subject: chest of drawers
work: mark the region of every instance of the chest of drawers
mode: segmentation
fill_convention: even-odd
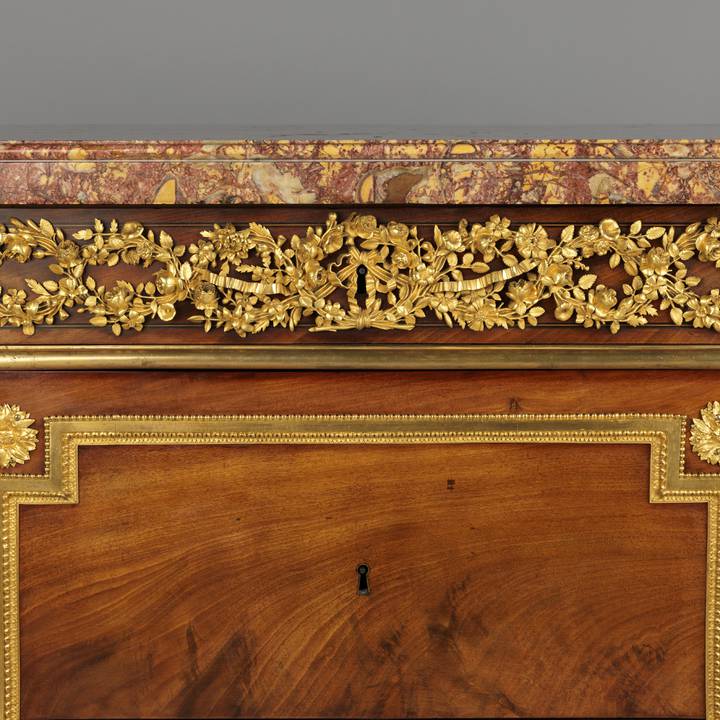
[[[252,152],[249,144],[177,149],[176,163],[159,144],[131,156],[127,145],[5,149],[0,267],[0,461],[2,465],[2,690],[4,718],[401,717],[716,717],[720,709],[720,616],[717,609],[720,464],[720,224],[702,156],[667,166],[665,180],[643,199],[641,151],[622,155],[612,143],[575,145],[576,152],[616,154],[579,180],[593,160],[530,162],[542,144],[505,147],[519,158],[491,162],[492,147],[469,142],[440,145],[336,143],[296,148],[290,165],[280,143]],[[673,183],[686,171],[697,178],[694,186]],[[345,161],[326,161],[332,147]]]

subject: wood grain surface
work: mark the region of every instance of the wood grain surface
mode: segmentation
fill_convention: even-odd
[[[79,507],[23,510],[22,705],[25,717],[320,717],[689,716],[702,714],[705,512],[696,506],[657,507],[646,504],[647,450],[639,447],[435,446],[351,446],[336,447],[144,448],[82,450]],[[371,595],[359,597],[356,567],[368,563]]]
[[[21,509],[21,710],[24,718],[213,717],[700,717],[704,716],[705,506],[648,504],[648,450],[642,446],[434,445],[82,448],[80,455],[80,504],[73,507],[28,507]],[[692,416],[711,399],[720,398],[720,377],[711,371],[477,372],[244,372],[1,373],[0,399],[18,403],[37,417],[66,414],[206,414],[663,412]],[[370,596],[357,596],[357,564],[370,565]],[[21,471],[38,466],[41,449]],[[696,470],[710,469],[689,456]]]

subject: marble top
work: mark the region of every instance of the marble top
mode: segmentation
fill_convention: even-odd
[[[717,203],[720,199],[720,139],[489,139],[485,138],[423,139],[284,137],[273,139],[215,140],[12,141],[0,143],[0,202],[4,204],[337,204],[404,203],[455,204]]]

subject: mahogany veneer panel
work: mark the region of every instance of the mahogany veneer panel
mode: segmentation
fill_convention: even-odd
[[[296,414],[531,413],[664,413],[695,417],[711,398],[720,397],[720,372],[707,370],[623,371],[497,371],[352,371],[255,372],[181,371],[61,372],[0,372],[0,397],[15,398],[35,418],[61,415],[166,414]],[[40,435],[38,449],[21,469],[25,472],[42,472],[44,440]],[[712,472],[713,468],[688,451],[685,462],[690,472]]]
[[[647,503],[647,449],[635,446],[372,446],[353,445],[214,448],[95,448],[81,450],[81,502],[76,507],[22,509],[22,707],[25,718],[163,717],[638,716],[699,716],[703,714],[704,640],[705,509],[699,505],[654,507]],[[371,596],[357,596],[357,564],[369,563]]]
[[[24,717],[271,717],[526,716],[703,717],[707,508],[704,504],[652,505],[648,502],[648,448],[640,445],[439,445],[104,447],[80,449],[79,505],[24,507],[20,510],[21,710]],[[0,396],[15,398],[36,418],[64,415],[160,414],[553,413],[671,413],[691,417],[720,391],[720,375],[711,371],[138,372],[0,372]],[[370,563],[371,596],[357,597],[355,567],[361,562]],[[687,467],[702,473],[712,469],[689,453]],[[22,471],[40,471],[41,447]]]

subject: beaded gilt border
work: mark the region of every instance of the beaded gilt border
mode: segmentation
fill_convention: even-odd
[[[18,327],[31,336],[38,326],[59,323],[84,312],[93,327],[109,329],[116,337],[129,330],[141,331],[150,318],[171,323],[183,304],[190,312],[189,319],[209,331],[233,332],[242,337],[276,327],[294,331],[301,321],[309,322],[311,331],[379,330],[411,330],[429,314],[447,325],[476,331],[516,326],[522,329],[538,325],[539,319],[552,313],[556,321],[618,332],[622,326],[641,327],[656,317],[681,325],[720,331],[720,287],[706,287],[709,273],[720,267],[720,222],[716,216],[689,225],[677,232],[674,226],[648,225],[638,220],[624,227],[610,217],[596,224],[568,225],[554,238],[541,224],[530,222],[513,227],[510,219],[496,215],[475,224],[464,219],[449,230],[435,226],[431,237],[422,237],[416,227],[392,220],[383,225],[374,215],[350,215],[341,222],[333,212],[323,226],[309,226],[304,235],[274,235],[268,228],[253,222],[241,229],[230,223],[201,231],[188,248],[175,242],[168,232],[146,229],[139,221],[96,223],[69,235],[46,220],[11,220],[0,228],[0,262],[31,263],[36,272],[25,280],[25,288],[3,288],[0,297],[0,326]],[[115,279],[92,269],[124,265],[147,267],[149,277],[139,282],[137,272]]]
[[[52,417],[45,420],[46,471],[43,475],[8,474],[0,476],[4,489],[2,501],[2,697],[3,720],[20,720],[20,675],[18,522],[20,505],[69,504],[78,503],[78,449],[90,445],[120,446],[127,445],[338,444],[367,443],[387,444],[452,443],[507,443],[642,444],[650,447],[649,501],[655,503],[708,503],[706,634],[706,717],[712,720],[720,717],[720,577],[718,569],[718,530],[720,526],[720,474],[684,474],[685,417],[674,415],[607,415],[300,416],[231,416],[201,417],[179,416]]]

